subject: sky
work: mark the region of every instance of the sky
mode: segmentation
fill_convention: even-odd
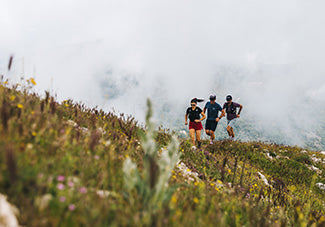
[[[299,137],[295,129],[299,126],[303,130],[311,130],[321,119],[317,111],[324,110],[325,84],[325,31],[322,27],[325,21],[324,7],[325,2],[320,0],[289,0],[285,1],[237,0],[108,0],[104,1],[94,0],[0,0],[0,74],[14,81],[18,81],[21,76],[35,78],[37,85],[34,89],[41,93],[45,90],[49,90],[61,100],[70,98],[77,101],[81,101],[90,106],[98,106],[108,111],[112,110],[133,115],[142,121],[145,111],[145,102],[148,97],[153,100],[156,112],[155,118],[167,126],[172,126],[173,119],[183,119],[186,108],[193,97],[208,98],[211,93],[216,94],[218,103],[223,104],[226,95],[232,94],[235,100],[244,105],[242,120],[246,117],[254,120],[258,127],[277,129],[287,134],[289,141],[299,144]],[[7,72],[8,58],[14,56],[13,71]]]

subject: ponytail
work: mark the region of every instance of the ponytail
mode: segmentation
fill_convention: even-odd
[[[193,98],[191,101],[191,103],[203,102],[205,100],[203,99]]]

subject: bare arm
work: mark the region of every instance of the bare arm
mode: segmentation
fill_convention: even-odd
[[[202,118],[198,120],[195,120],[195,122],[199,122],[204,120],[206,117],[206,116],[203,111],[201,112]]]
[[[221,114],[220,115],[216,120],[218,123],[222,117],[225,116],[225,111],[223,110],[221,110]]]
[[[186,112],[185,117],[185,125],[189,124],[188,123],[188,114]]]
[[[203,113],[205,113],[207,108],[205,107],[204,106]]]
[[[243,108],[243,107],[244,106],[240,105],[238,115],[237,113],[237,117],[240,117],[240,114]]]
[[[223,108],[221,111],[221,115],[219,116],[219,120],[220,119],[225,116],[225,110]]]

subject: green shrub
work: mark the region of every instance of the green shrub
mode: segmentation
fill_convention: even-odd
[[[312,164],[312,160],[309,155],[308,155],[304,153],[300,154],[299,154],[294,157],[294,160],[301,163],[310,165]]]

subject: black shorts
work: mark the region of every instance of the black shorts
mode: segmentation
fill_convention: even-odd
[[[205,129],[208,130],[210,130],[215,131],[218,123],[216,120],[207,120],[205,125]]]

